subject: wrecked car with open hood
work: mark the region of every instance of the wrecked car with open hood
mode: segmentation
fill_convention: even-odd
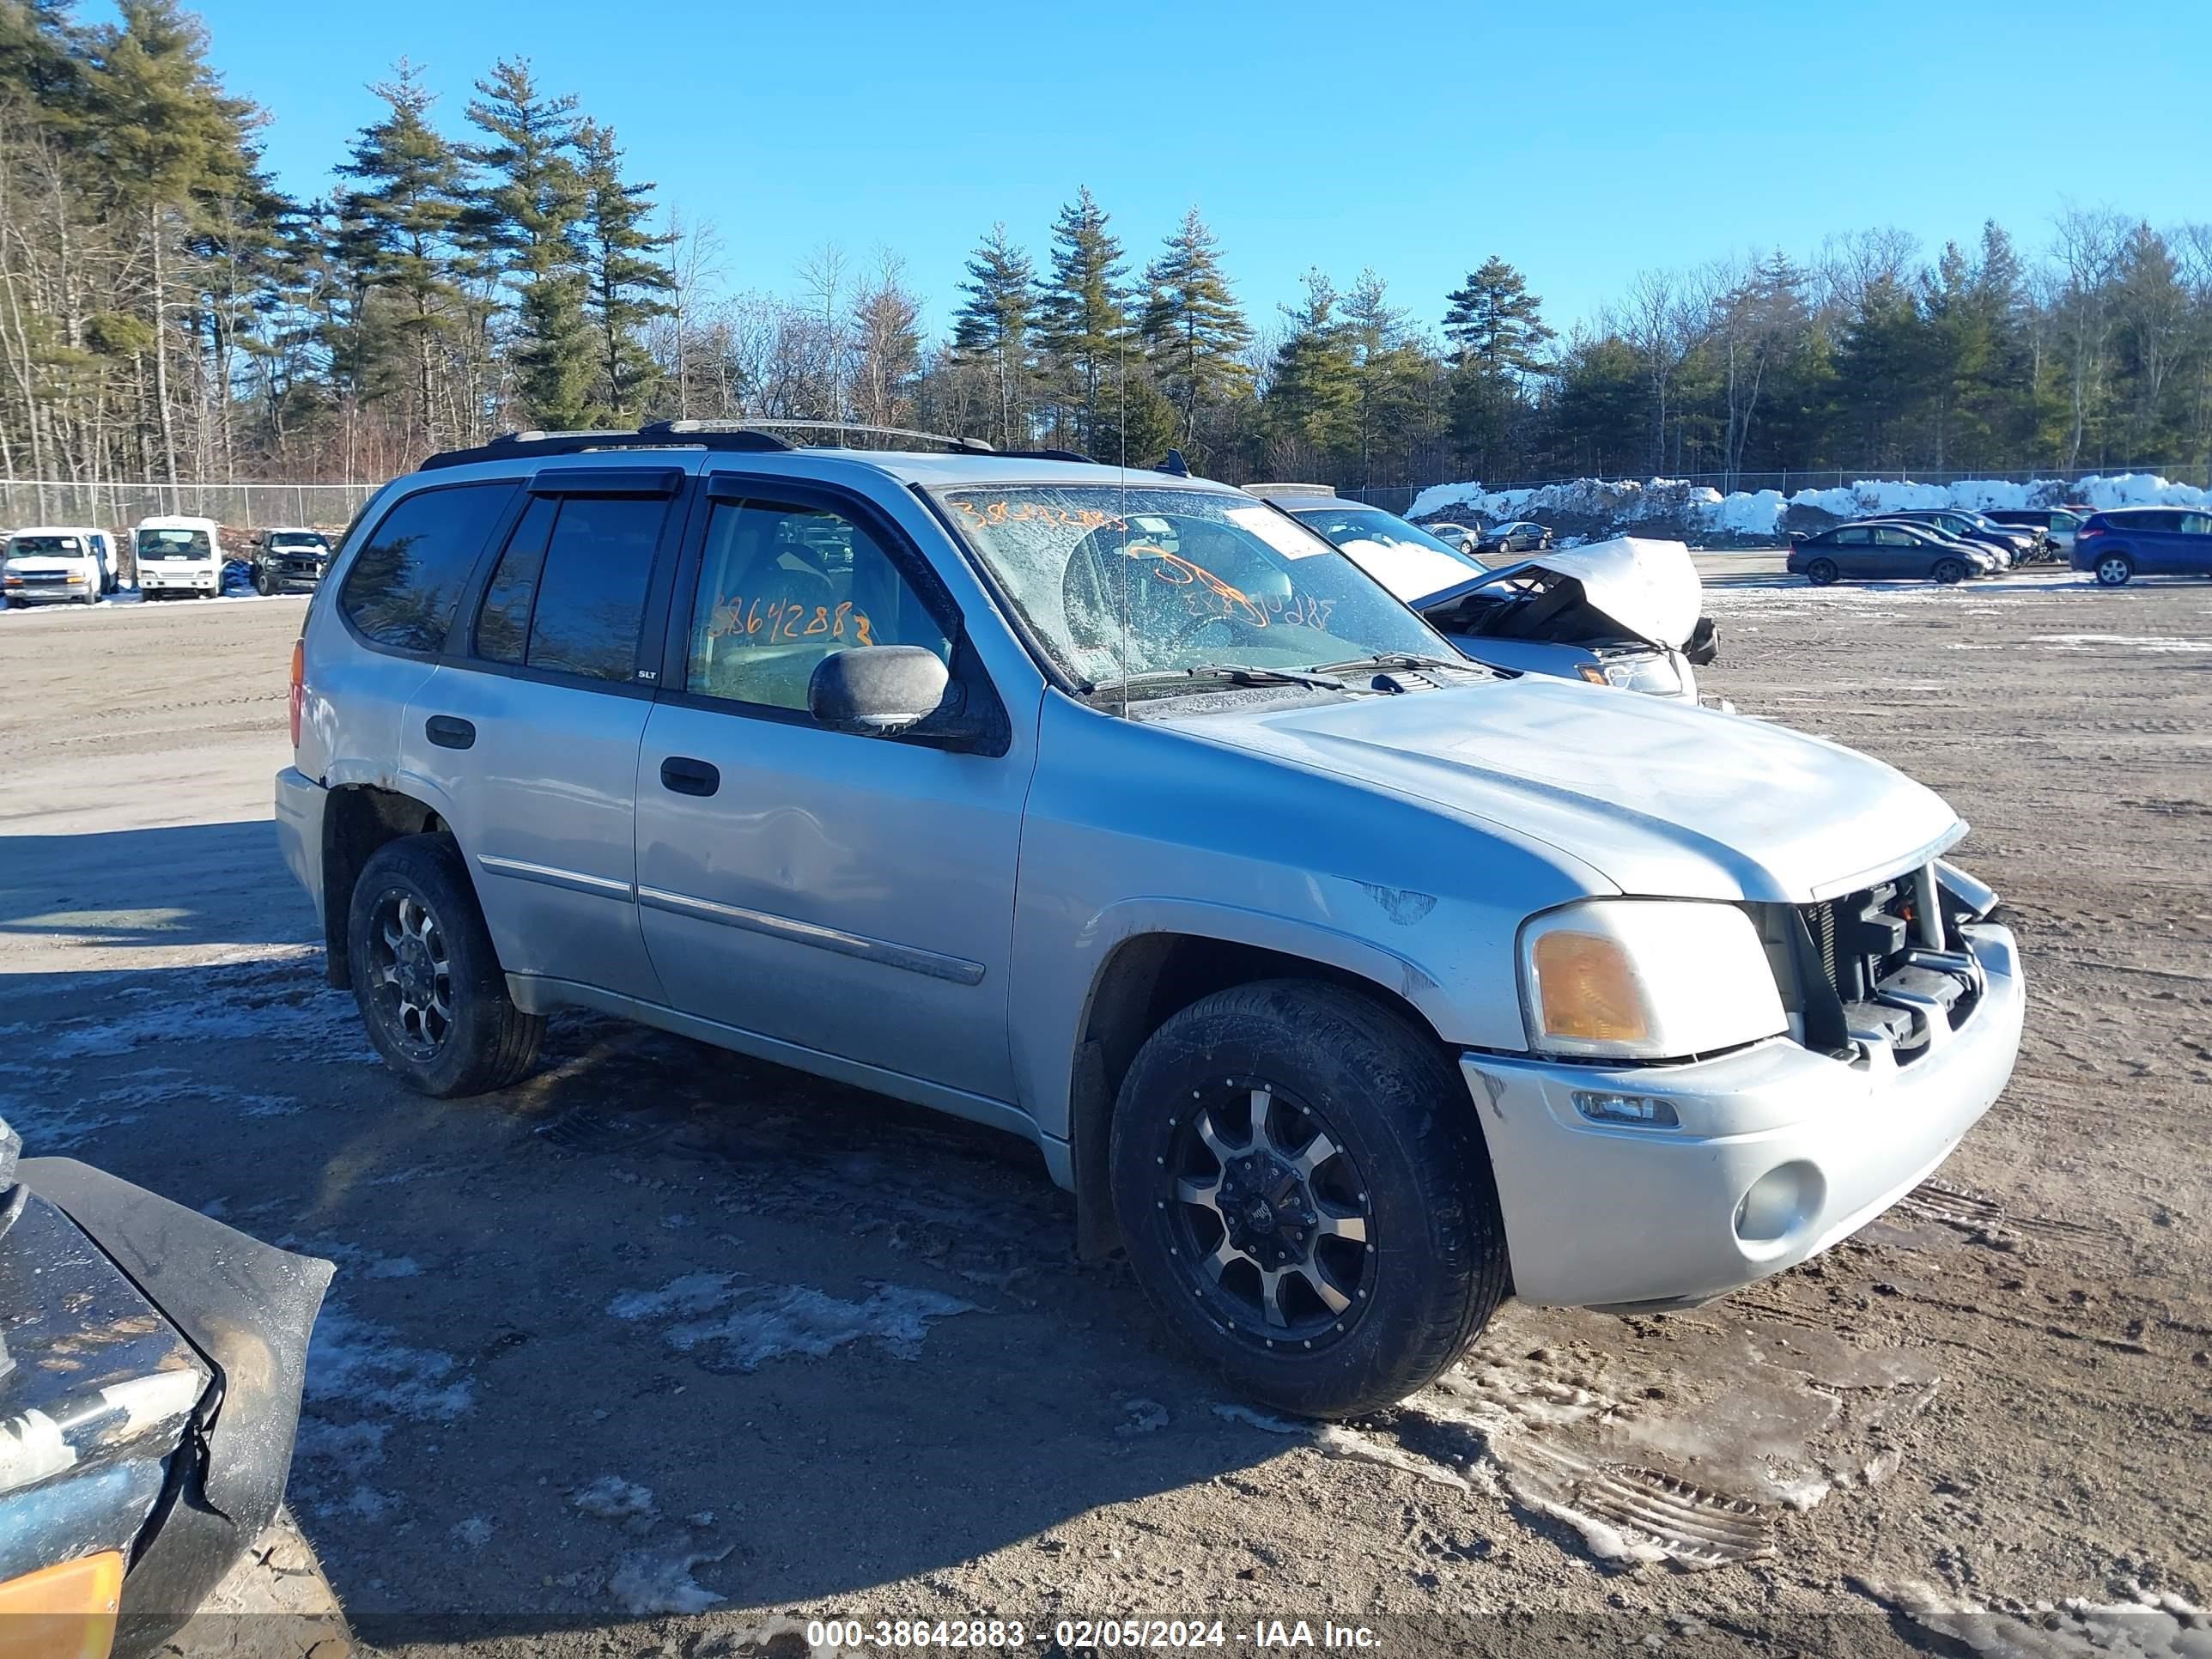
[[[151,1653],[183,1624],[276,1516],[289,1469],[310,1331],[332,1271],[330,1263],[267,1247],[209,1218],[70,1159],[17,1160],[18,1139],[0,1123],[0,1652],[128,1659]]]
[[[1265,485],[1246,487],[1323,537],[1474,659],[1493,667],[1573,678],[1694,702],[1698,699],[1694,669],[1717,659],[1714,624],[1701,613],[1702,584],[1680,542],[1626,537],[1486,565],[1460,549],[1382,509],[1337,497],[1323,487]]]

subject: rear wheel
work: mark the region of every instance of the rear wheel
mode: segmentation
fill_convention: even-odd
[[[1954,558],[1944,558],[1936,562],[1931,571],[1932,579],[1939,585],[1954,585],[1963,581],[1967,574],[1966,567],[1963,561]]]
[[[450,836],[429,833],[389,842],[371,856],[353,891],[349,915],[349,949],[356,1000],[371,1040],[387,1065],[412,1088],[437,1098],[469,1096],[507,1086],[526,1074],[534,1061],[544,1022],[514,1007],[456,845]]]
[[[1247,1397],[1307,1417],[1352,1414],[1392,1404],[1443,1371],[1486,1322],[1504,1292],[1507,1253],[1487,1157],[1461,1079],[1432,1040],[1372,999],[1340,986],[1271,981],[1216,993],[1170,1018],[1141,1049],[1119,1095],[1110,1147],[1113,1200],[1133,1267],[1163,1320]]]
[[[2126,555],[2111,554],[2101,557],[2095,568],[2096,579],[2100,585],[2113,586],[2124,585],[2130,580],[2133,574],[2132,562]]]
[[[1825,558],[1817,558],[1807,563],[1805,573],[1809,582],[1816,586],[1832,585],[1837,580],[1839,574],[1838,567],[1833,561]]]

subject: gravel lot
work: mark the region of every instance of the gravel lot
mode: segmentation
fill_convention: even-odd
[[[0,1103],[34,1152],[76,1155],[341,1267],[321,1327],[290,1503],[366,1642],[410,1655],[797,1652],[785,1620],[1020,1619],[1036,1641],[1062,1618],[1218,1617],[1231,1649],[1256,1618],[1367,1626],[1386,1650],[2028,1652],[2207,1651],[2212,1526],[2212,584],[2101,590],[2033,572],[1954,589],[1785,585],[1770,557],[1704,557],[1724,653],[1705,683],[1742,708],[1881,755],[1946,794],[1975,826],[1960,856],[2018,912],[2033,991],[2027,1043],[2013,1086],[1934,1182],[1830,1255],[1693,1314],[1628,1320],[1508,1307],[1457,1371],[1394,1413],[1317,1431],[1241,1409],[1164,1341],[1123,1269],[1072,1259],[1069,1206],[1023,1145],[875,1097],[611,1021],[560,1020],[543,1074],[503,1096],[443,1106],[402,1092],[371,1060],[348,997],[322,988],[312,915],[273,853],[268,781],[285,759],[284,678],[297,599],[0,616],[9,734],[0,773]]]

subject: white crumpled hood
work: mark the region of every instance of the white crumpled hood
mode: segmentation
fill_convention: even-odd
[[[1504,579],[1534,568],[1573,578],[1582,587],[1585,602],[1631,635],[1663,648],[1680,648],[1687,641],[1702,611],[1702,585],[1686,545],[1680,541],[1621,537],[1579,547],[1556,550],[1498,567],[1491,580]],[[1418,611],[1443,593],[1480,591],[1487,582],[1462,583],[1410,601]]]
[[[1966,832],[1942,798],[1883,763],[1759,720],[1530,675],[1482,686],[1189,717],[1171,723],[1189,734],[1372,785],[1510,830],[1569,854],[1629,894],[1799,902],[1839,896],[1935,855]]]

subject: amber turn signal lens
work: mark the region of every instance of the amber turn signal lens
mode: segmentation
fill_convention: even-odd
[[[1650,1018],[1642,991],[1624,948],[1618,941],[1598,934],[1564,930],[1547,933],[1536,941],[1533,957],[1543,1030],[1547,1036],[1595,1042],[1640,1042],[1650,1038]]]
[[[123,1556],[112,1552],[61,1564],[0,1585],[0,1659],[108,1659],[112,1645],[124,1573]]]

